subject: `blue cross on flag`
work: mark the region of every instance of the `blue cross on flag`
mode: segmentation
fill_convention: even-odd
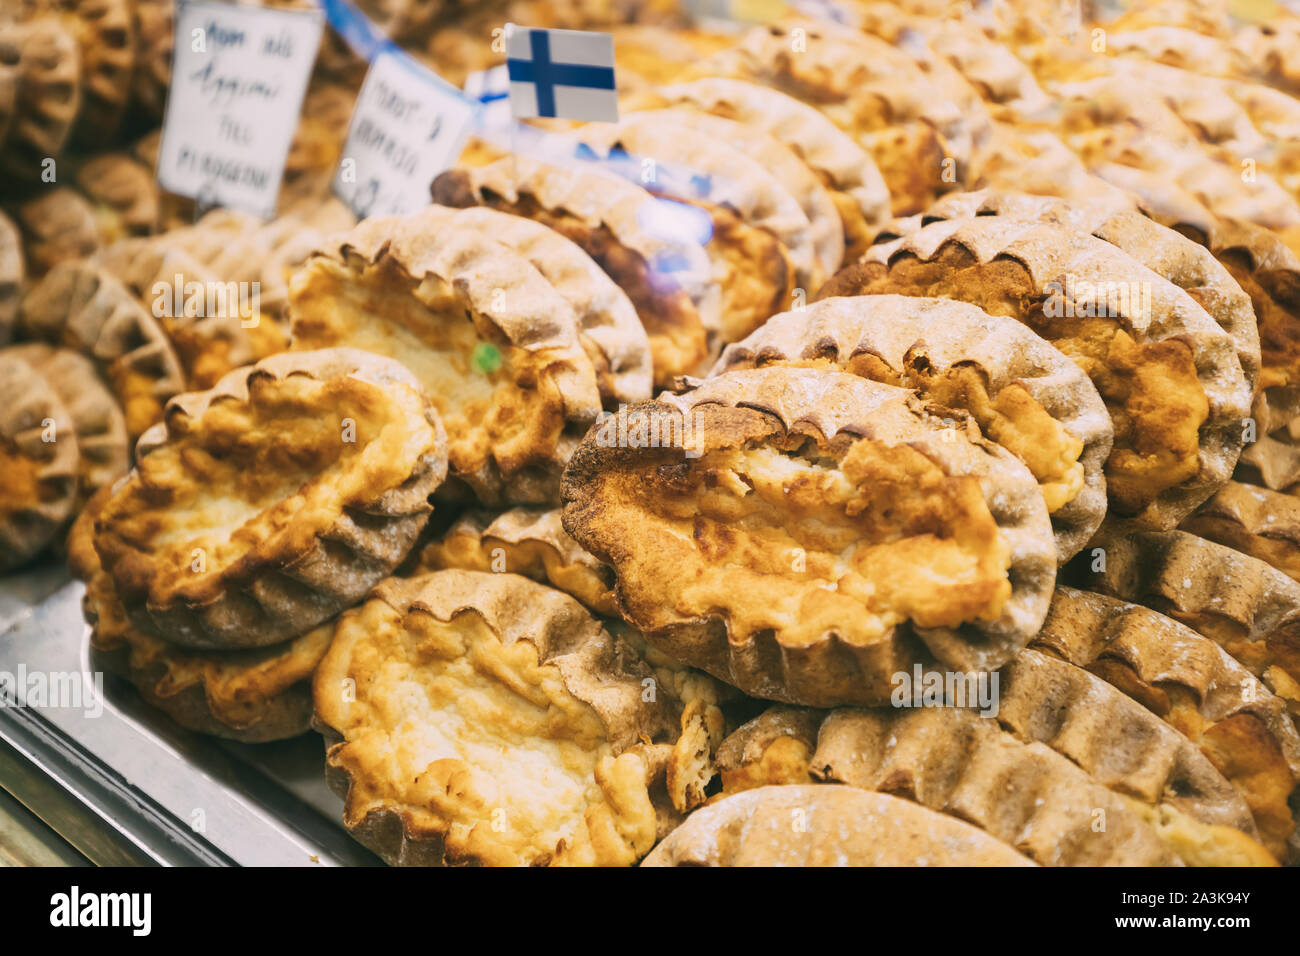
[[[618,110],[612,34],[580,31],[513,27],[507,38],[507,60],[510,102],[515,118],[558,117],[590,121],[618,121]]]

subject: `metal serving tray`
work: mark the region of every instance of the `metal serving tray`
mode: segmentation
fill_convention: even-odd
[[[246,745],[190,734],[144,703],[130,686],[109,674],[95,674],[88,663],[88,629],[81,614],[82,583],[71,579],[60,563],[54,561],[0,580],[0,681],[14,686],[16,700],[0,694],[0,785],[94,864],[108,865],[378,865],[381,861],[350,839],[340,824],[341,802],[323,782],[323,741],[313,734],[280,743]],[[65,675],[62,698],[42,701],[33,692],[32,675]],[[79,679],[80,701],[68,688]]]

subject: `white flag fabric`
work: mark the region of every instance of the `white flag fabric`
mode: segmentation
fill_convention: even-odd
[[[507,37],[507,62],[510,104],[515,118],[558,117],[588,121],[618,121],[618,111],[614,64],[613,38],[611,34],[567,30],[512,27]]]
[[[463,86],[463,91],[466,96],[482,105],[480,120],[483,126],[491,128],[509,126],[512,119],[509,92],[510,81],[507,66],[501,65],[484,70],[471,72],[467,76]]]

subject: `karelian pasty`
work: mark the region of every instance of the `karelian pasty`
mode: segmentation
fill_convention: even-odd
[[[232,372],[208,392],[182,394],[168,403],[164,419],[139,441],[136,470],[116,487],[96,521],[95,547],[133,624],[185,647],[206,649],[262,647],[296,638],[354,603],[403,560],[432,511],[429,499],[446,475],[446,436],[417,379],[399,363],[352,348],[283,354]]]
[[[575,310],[526,259],[478,231],[437,227],[446,210],[434,209],[425,217],[369,219],[311,258],[291,281],[292,347],[298,350],[348,345],[398,359],[412,370],[447,428],[450,474],[469,488],[484,505],[556,503],[561,469],[578,440],[602,409],[596,373],[580,341]]]
[[[608,419],[589,433],[564,474],[564,527],[582,546],[616,570],[618,603],[624,616],[658,648],[755,696],[822,707],[844,702],[879,703],[888,699],[890,678],[929,651],[950,667],[976,669],[1000,666],[1026,644],[1045,614],[1055,573],[1056,550],[1044,500],[1031,473],[1012,454],[982,438],[971,419],[920,401],[912,392],[836,371],[776,367],[732,372],[704,382],[682,396],[667,394]]]
[[[843,270],[820,291],[819,297],[888,293],[955,298],[1021,321],[1076,362],[1091,377],[1113,418],[1116,439],[1105,469],[1111,511],[1159,528],[1173,527],[1230,477],[1243,444],[1252,393],[1237,355],[1237,344],[1190,295],[1113,245],[1067,225],[983,217],[936,222],[895,241],[873,246],[862,261]]]
[[[743,368],[781,366],[839,368],[872,380],[916,389],[928,402],[968,411],[986,437],[1015,454],[1038,479],[1057,535],[1058,557],[1063,562],[1073,556],[1095,532],[1106,512],[1104,466],[1114,436],[1106,407],[1083,371],[1055,348],[1012,319],[990,315],[973,306],[952,300],[877,295],[826,299],[775,317],[746,339],[727,348],[711,374],[716,375]]]
[[[718,867],[935,866],[1030,866],[1032,862],[1003,843],[962,821],[897,798],[841,785],[802,786],[766,786],[730,796],[695,813],[648,856],[642,866],[714,866]]]
[[[675,703],[667,693],[645,693],[655,680],[649,667],[567,595],[513,574],[446,570],[411,579],[391,579],[378,587],[368,601],[339,618],[332,645],[313,682],[317,721],[328,740],[327,778],[345,798],[344,822],[353,835],[393,865],[629,865],[649,851],[659,834],[653,788],[662,791],[662,765],[676,731]]]

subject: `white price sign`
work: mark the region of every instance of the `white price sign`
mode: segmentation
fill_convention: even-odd
[[[436,175],[451,166],[460,154],[476,107],[433,73],[399,51],[385,50],[372,62],[354,108],[347,138],[333,184],[334,192],[360,217],[380,215],[407,215],[418,211],[430,203],[430,184]]]
[[[170,192],[198,199],[201,203],[239,209],[267,219],[273,216],[286,160],[321,37],[323,19],[319,11],[276,10],[197,0],[186,0],[177,6],[172,76],[160,148],[157,179]]]

